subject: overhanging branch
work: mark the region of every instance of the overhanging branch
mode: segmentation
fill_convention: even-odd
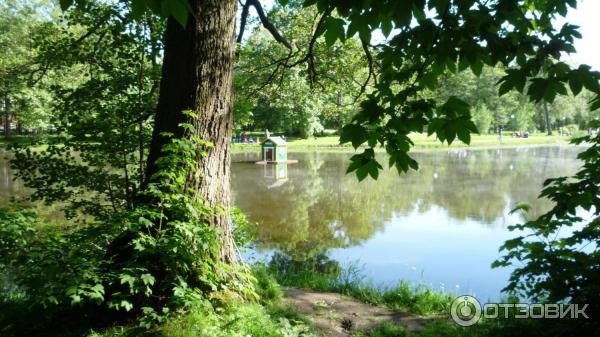
[[[242,42],[243,35],[244,33],[248,15],[250,3],[251,2],[247,1],[243,4],[240,21],[240,27],[236,41],[238,44]]]
[[[291,44],[281,35],[277,29],[269,20],[263,9],[261,4],[259,0],[247,0],[242,9],[241,19],[240,30],[238,34],[237,41],[239,43],[241,42],[248,14],[249,6],[253,6],[255,9],[260,20],[262,24],[270,33],[275,40],[283,45],[290,50],[292,50]]]

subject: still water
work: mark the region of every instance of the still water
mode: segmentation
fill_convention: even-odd
[[[274,252],[281,252],[299,261],[321,253],[343,265],[358,265],[370,283],[385,286],[403,280],[424,284],[454,293],[470,293],[482,300],[499,298],[510,274],[511,269],[491,269],[490,264],[499,257],[498,247],[506,240],[517,235],[508,231],[507,226],[524,221],[523,214],[508,214],[517,203],[528,203],[533,207],[527,217],[536,217],[549,208],[550,202],[536,199],[546,178],[572,174],[580,167],[575,155],[583,149],[575,147],[531,147],[523,148],[484,150],[457,150],[414,154],[421,169],[399,176],[395,170],[382,172],[377,182],[368,179],[359,183],[353,174],[345,175],[349,154],[289,153],[289,159],[297,159],[300,163],[287,165],[258,165],[246,162],[259,159],[257,152],[234,155],[232,186],[235,203],[256,226],[256,245],[244,255],[247,260],[268,260]],[[7,203],[12,197],[28,194],[21,181],[16,180],[5,159],[0,161],[0,205]],[[37,211],[44,216],[56,219],[60,213],[57,207],[36,205]],[[383,155],[380,162],[387,163]]]
[[[443,287],[447,292],[472,294],[483,300],[500,298],[502,288],[506,285],[511,269],[491,269],[490,264],[501,255],[497,249],[506,240],[517,236],[506,227],[541,214],[552,205],[546,200],[537,200],[544,179],[574,173],[580,167],[575,155],[583,149],[575,147],[530,147],[524,148],[481,150],[457,150],[416,154],[415,158],[420,164],[419,171],[399,176],[395,170],[383,172],[377,181],[367,180],[359,183],[353,174],[345,175],[349,154],[290,153],[288,158],[300,160],[298,164],[266,166],[243,162],[257,158],[259,154],[245,154],[234,157],[232,186],[235,203],[256,226],[257,243],[246,255],[246,259],[268,261],[273,252],[282,252],[298,261],[323,253],[343,265],[358,264],[367,280],[377,285],[385,286],[403,280],[438,288]],[[508,213],[519,203],[529,203],[533,207],[527,215]]]

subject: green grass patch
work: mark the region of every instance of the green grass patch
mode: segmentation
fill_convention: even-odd
[[[421,330],[417,332],[412,332],[407,330],[402,326],[393,322],[385,322],[369,331],[352,333],[351,337],[529,337],[534,336],[539,337],[578,336],[589,335],[582,331],[590,331],[589,326],[595,323],[587,322],[579,322],[571,320],[515,319],[509,320],[505,319],[480,321],[479,323],[468,327],[463,327],[445,319],[438,319],[430,322]]]
[[[351,265],[345,268],[340,268],[334,261],[318,256],[309,261],[293,261],[284,257],[277,257],[269,264],[269,270],[281,285],[343,294],[369,304],[385,306],[395,310],[401,310],[420,315],[425,315],[437,313],[447,313],[451,303],[455,296],[447,293],[443,288],[433,289],[421,284],[417,285],[402,281],[393,286],[382,287],[366,282],[364,277],[356,265]]]
[[[411,138],[415,144],[412,151],[440,150],[446,150],[450,148],[462,148],[466,147],[479,148],[493,148],[523,146],[548,145],[566,145],[569,141],[571,137],[554,135],[548,136],[542,133],[531,134],[528,138],[518,138],[511,135],[511,133],[505,133],[501,141],[496,134],[480,135],[472,135],[471,144],[467,145],[457,140],[449,146],[447,143],[442,143],[433,136],[428,137],[423,134],[411,134]],[[354,152],[353,147],[349,144],[339,145],[339,136],[323,136],[305,139],[294,137],[288,137],[288,146],[289,150],[298,152],[305,151],[313,151],[317,150],[325,152]],[[231,146],[234,152],[250,152],[259,151],[260,145],[256,143],[255,144],[235,143]]]

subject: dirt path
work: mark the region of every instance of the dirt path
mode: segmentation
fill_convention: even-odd
[[[285,301],[289,305],[310,318],[317,330],[318,336],[341,337],[349,336],[352,331],[366,331],[386,321],[393,321],[402,325],[412,331],[419,330],[434,317],[422,317],[407,313],[396,311],[359,302],[349,297],[334,293],[325,293],[293,288],[288,288],[285,294]]]

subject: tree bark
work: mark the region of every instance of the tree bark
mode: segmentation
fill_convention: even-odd
[[[546,123],[547,135],[552,135],[551,122],[550,124],[549,113],[547,103],[545,100],[543,104],[544,111],[545,123]]]
[[[4,100],[4,114],[3,118],[4,134],[4,138],[9,140],[10,136],[10,117],[9,108],[10,102],[7,96],[8,95],[5,95]]]
[[[218,211],[207,220],[212,227],[221,229],[220,234],[221,247],[218,258],[221,262],[232,263],[236,262],[236,251],[232,236],[230,222],[230,147],[232,131],[232,76],[235,47],[235,22],[236,0],[190,0],[190,4],[194,11],[194,17],[190,16],[185,29],[170,16],[165,35],[165,51],[160,88],[160,93],[152,139],[147,160],[146,173],[147,181],[156,171],[155,161],[164,154],[160,150],[168,139],[160,135],[164,132],[174,133],[176,137],[191,137],[180,129],[179,124],[183,122],[193,124],[196,128],[196,135],[213,144],[206,156],[198,159],[196,172],[189,172],[186,185],[197,192],[203,197],[207,205]],[[192,118],[182,114],[186,110],[192,110],[197,114],[198,118]]]

